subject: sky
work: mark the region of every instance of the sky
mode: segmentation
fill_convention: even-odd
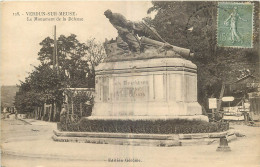
[[[33,66],[37,66],[39,64],[39,60],[37,60],[38,52],[41,48],[39,44],[44,38],[49,37],[53,38],[53,28],[55,24],[57,28],[57,38],[62,34],[67,36],[71,34],[75,34],[80,42],[85,42],[89,39],[94,37],[98,41],[103,42],[105,38],[109,39],[117,37],[117,31],[109,22],[107,18],[103,14],[105,10],[110,9],[114,12],[123,14],[128,20],[138,21],[147,16],[147,10],[153,5],[148,1],[128,1],[124,2],[120,1],[110,2],[106,1],[80,2],[2,2],[1,11],[1,46],[1,58],[0,85],[15,85],[20,83],[19,80],[23,81],[34,68]],[[67,21],[29,21],[28,17],[33,20],[35,16],[28,16],[29,12],[36,14],[36,12],[45,12],[45,16],[37,16],[43,18],[61,18],[65,17]],[[68,21],[68,16],[47,16],[48,11],[55,15],[55,12],[75,12],[76,16],[71,17],[83,18],[83,21]]]

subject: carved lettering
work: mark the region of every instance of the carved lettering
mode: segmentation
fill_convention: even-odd
[[[115,99],[119,101],[129,101],[144,100],[148,99],[148,95],[149,85],[148,81],[138,80],[131,81],[125,80],[121,80],[123,81],[118,81],[113,84],[117,87],[115,87],[115,93],[114,91],[115,97]]]

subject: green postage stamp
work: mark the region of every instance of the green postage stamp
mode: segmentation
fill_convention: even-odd
[[[253,16],[254,8],[253,3],[235,3],[219,2],[218,5],[218,18],[217,23],[218,21],[217,32],[217,42],[218,46],[223,47],[233,47],[248,48],[252,48],[253,46]]]

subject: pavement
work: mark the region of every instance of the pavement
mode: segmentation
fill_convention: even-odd
[[[53,134],[53,130],[57,128],[56,123],[47,122],[29,119],[23,120],[16,120],[12,117],[1,121],[2,128],[1,133],[2,166],[11,167],[43,167],[60,166],[64,167],[99,166],[135,166],[161,166],[187,167],[191,166],[196,167],[213,166],[260,167],[260,128],[242,125],[232,124],[231,127],[243,134],[247,136],[241,137],[229,144],[232,151],[230,152],[216,152],[219,143],[213,143],[209,145],[173,147],[153,147],[141,146],[119,145],[80,143],[54,142],[51,138]]]

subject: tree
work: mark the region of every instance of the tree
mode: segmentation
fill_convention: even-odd
[[[57,41],[58,45],[57,49],[59,62],[59,71],[67,76],[66,81],[67,87],[94,87],[94,67],[99,64],[106,55],[103,47],[100,43],[96,42],[94,38],[87,41],[87,43],[81,43],[76,39],[76,35],[72,34],[67,37],[63,35],[60,36]],[[46,63],[52,66],[53,62],[53,46],[52,48],[54,42],[51,38],[47,37],[40,44],[42,47],[39,53],[38,52],[39,58],[38,58],[42,63]]]
[[[61,105],[62,103],[62,93],[60,89],[64,87],[64,83],[63,81],[65,77],[64,75],[57,75],[57,73],[47,64],[41,64],[37,67],[35,67],[34,71],[30,73],[30,74],[25,80],[25,82],[21,82],[19,86],[19,90],[16,95],[15,98],[15,105],[19,112],[20,113],[24,113],[31,112],[36,108],[34,107],[43,106],[45,102],[46,103],[51,104],[55,102],[56,103]]]
[[[157,13],[154,19],[145,18],[144,20],[149,24],[153,25],[160,35],[169,43],[178,46],[190,49],[195,55],[194,58],[189,58],[198,66],[198,88],[199,102],[205,107],[207,107],[207,98],[212,97],[219,97],[221,87],[223,83],[227,83],[234,82],[239,74],[239,70],[243,68],[249,69],[256,72],[253,74],[259,78],[259,71],[255,71],[255,69],[259,69],[259,58],[259,47],[258,45],[251,49],[243,49],[231,48],[217,47],[216,41],[217,23],[217,2],[171,2],[153,1],[153,6],[148,11],[148,13],[156,11]],[[256,29],[254,36],[254,43],[259,44],[259,29]],[[259,3],[255,3],[256,13],[259,13]],[[255,26],[259,25],[259,19],[255,18]]]
[[[89,69],[90,69],[88,72],[89,87],[95,88],[95,68],[106,56],[106,54],[103,45],[100,44],[95,41],[95,38],[91,38],[93,39],[88,40],[86,45],[88,46],[88,51],[86,55],[86,59],[89,65]]]
[[[16,95],[15,100],[15,105],[19,113],[24,113],[33,112],[37,106],[38,107],[42,106],[45,104],[51,104],[53,110],[49,116],[48,120],[52,120],[56,117],[54,115],[56,112],[57,108],[61,108],[62,100],[63,100],[62,91],[64,88],[73,87],[94,87],[95,75],[94,67],[99,64],[106,55],[103,46],[99,43],[92,39],[88,40],[86,44],[85,43],[81,43],[76,39],[76,35],[73,34],[67,37],[63,35],[60,36],[57,41],[58,44],[57,47],[59,66],[58,68],[55,68],[53,60],[53,48],[54,40],[49,37],[46,38],[40,43],[41,47],[40,51],[38,53],[38,59],[42,63],[34,69],[25,80],[25,82],[21,82],[19,86],[19,90]]]

